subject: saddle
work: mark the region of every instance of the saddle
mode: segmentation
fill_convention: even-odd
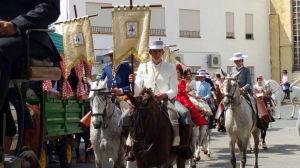
[[[242,94],[242,95],[246,101],[252,109],[254,111],[255,111],[254,108],[256,108],[258,113],[257,115],[258,119],[264,121],[262,122],[269,123],[271,121],[271,117],[267,110],[267,109],[263,101],[254,95],[255,96],[253,96],[256,102],[257,106],[258,107],[253,107],[253,106],[249,97],[247,94]],[[218,120],[222,114],[225,109],[224,105],[221,102],[220,105],[218,107],[215,117],[216,120]]]
[[[256,103],[256,107],[255,106],[254,108],[249,97],[247,94],[242,94],[246,101],[250,106],[252,109],[253,111],[254,109],[255,107],[257,112],[257,119],[258,119],[257,123],[257,127],[263,129],[265,125],[269,125],[267,124],[271,121],[271,117],[267,109],[263,100],[258,97],[254,95],[253,96],[254,99]]]

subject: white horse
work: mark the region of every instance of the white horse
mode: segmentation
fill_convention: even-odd
[[[194,153],[194,157],[189,161],[190,168],[196,168],[196,161],[198,161],[202,158],[200,156],[201,150],[201,148],[204,152],[204,154],[207,154],[209,158],[210,156],[210,141],[211,131],[212,130],[208,129],[208,125],[204,125],[202,126],[193,128],[193,133],[191,147]],[[190,98],[191,102],[195,105],[198,110],[202,112],[202,114],[209,123],[209,116],[213,115],[212,114],[212,112],[209,106],[205,101],[198,99],[197,100],[197,95],[192,96],[190,95],[191,96]]]
[[[225,126],[230,139],[229,145],[230,149],[231,157],[231,163],[233,168],[237,167],[236,166],[235,149],[235,144],[237,143],[239,149],[241,161],[240,166],[241,168],[245,168],[246,161],[247,146],[252,133],[254,140],[255,164],[255,168],[258,168],[258,156],[259,148],[258,150],[260,129],[256,128],[257,120],[257,115],[246,101],[246,100],[240,93],[237,78],[240,72],[233,75],[228,75],[222,71],[223,75],[227,76],[223,84],[224,85],[223,90],[224,95],[223,102],[224,106],[226,110],[225,115]]]
[[[94,149],[95,159],[96,168],[104,168],[104,162],[109,161],[112,168],[121,168],[125,167],[123,143],[124,145],[125,141],[121,137],[121,131],[119,127],[119,121],[121,116],[121,112],[119,108],[117,108],[112,99],[112,95],[108,92],[107,85],[107,79],[103,81],[98,81],[91,83],[91,91],[89,96],[92,109],[92,116],[90,128],[90,138]]]
[[[274,110],[277,115],[277,118],[280,119],[281,119],[281,115],[280,108],[282,101],[284,100],[285,94],[282,89],[282,88],[276,81],[272,80],[266,80],[265,83],[265,87],[267,91],[271,91],[272,95],[272,99],[274,100],[275,106]]]
[[[296,86],[292,86],[290,89],[291,91],[290,95],[290,99],[293,105],[293,111],[291,115],[291,118],[295,118],[294,117],[296,110],[296,105],[295,100],[297,99],[300,104],[300,88]]]
[[[285,94],[282,89],[282,88],[276,81],[272,80],[268,80],[266,81],[265,82],[266,86],[265,84],[267,90],[269,89],[272,93],[272,97],[275,103],[275,112],[278,114],[277,117],[279,120],[281,117],[281,113],[279,107],[280,109],[281,104],[284,99]],[[290,94],[290,99],[293,105],[293,110],[291,114],[291,118],[293,118],[295,114],[296,109],[296,105],[295,101],[297,98],[299,102],[300,100],[300,88],[296,86],[291,86],[290,89],[291,93]]]

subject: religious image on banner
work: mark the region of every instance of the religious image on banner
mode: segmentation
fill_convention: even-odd
[[[114,66],[119,64],[132,54],[141,62],[146,62],[148,55],[148,47],[150,31],[150,22],[151,12],[149,7],[133,7],[131,11],[129,7],[124,7],[120,8],[114,8],[112,15],[112,26],[113,38],[114,56],[114,60],[113,62]]]
[[[65,58],[65,65],[66,71],[70,70],[73,67],[81,60],[85,61],[89,64],[95,64],[95,58],[93,42],[91,24],[89,18],[79,18],[81,19],[77,19],[66,22],[63,25],[63,42]]]

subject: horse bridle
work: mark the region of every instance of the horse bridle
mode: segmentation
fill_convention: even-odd
[[[108,105],[107,101],[109,101],[106,99],[110,98],[113,99],[112,102],[113,103],[115,104],[116,100],[114,95],[113,95],[108,91],[105,90],[107,89],[96,89],[98,90],[93,90],[91,91],[96,91],[97,96],[98,95],[102,95],[105,96],[106,101],[105,102],[104,109],[103,113],[93,113],[93,111],[91,116],[93,117],[94,116],[102,116],[104,119],[104,116],[107,111],[107,103]],[[107,117],[105,117],[109,120],[111,119],[114,114],[115,109],[115,105],[112,113],[112,114]],[[105,130],[108,126],[107,124],[103,122],[103,127]]]
[[[234,94],[238,86],[238,83],[234,88],[232,94],[231,91],[231,80],[233,80],[237,82],[237,80],[232,78],[225,78],[229,81],[228,82],[226,90],[229,91],[230,91],[230,93],[226,92],[228,93],[224,93],[224,97],[228,97],[229,99],[229,103],[231,104],[232,103],[234,98]]]

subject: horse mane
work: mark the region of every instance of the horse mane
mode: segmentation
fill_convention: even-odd
[[[143,105],[147,104],[150,100],[154,99],[154,93],[153,93],[151,88],[144,88],[139,96],[137,97],[136,102],[138,104],[143,104]]]

